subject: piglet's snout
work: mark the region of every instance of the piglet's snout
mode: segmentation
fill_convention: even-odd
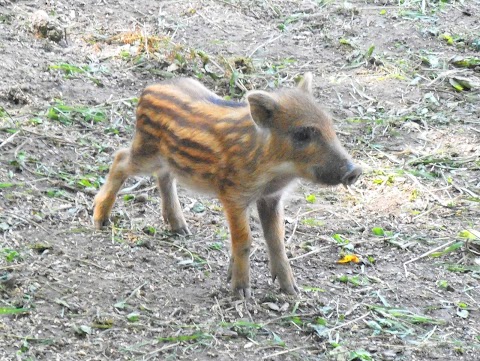
[[[362,168],[350,162],[349,163],[346,172],[342,178],[341,183],[346,187],[355,183],[358,179],[362,173]]]

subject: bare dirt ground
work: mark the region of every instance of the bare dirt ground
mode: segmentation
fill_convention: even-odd
[[[324,1],[248,0],[136,1],[84,0],[79,2],[0,0],[0,360],[9,360],[389,360],[480,360],[480,272],[478,238],[480,227],[480,1]],[[268,261],[257,216],[251,213],[254,247],[251,257],[254,298],[246,302],[231,299],[226,277],[229,256],[228,231],[219,202],[181,188],[181,201],[194,236],[184,238],[172,236],[161,218],[159,196],[151,179],[131,179],[113,211],[114,224],[106,231],[94,232],[91,221],[92,199],[107,174],[114,150],[127,145],[133,135],[135,103],[143,86],[172,76],[195,76],[222,96],[237,99],[248,90],[293,86],[295,79],[307,70],[314,73],[315,96],[333,114],[341,141],[366,171],[360,182],[350,189],[324,188],[303,182],[286,199],[287,230],[286,245],[301,293],[296,297],[283,296],[269,278]],[[361,263],[336,263],[344,254],[357,254]]]

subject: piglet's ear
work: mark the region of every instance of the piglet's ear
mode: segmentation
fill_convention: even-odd
[[[250,108],[250,112],[253,119],[258,126],[267,128],[272,127],[273,123],[273,117],[275,112],[278,107],[277,101],[273,98],[271,94],[263,91],[252,91],[247,94],[247,100],[249,104]]]
[[[300,89],[306,93],[311,94],[313,94],[312,85],[313,80],[313,76],[311,72],[307,72],[306,74],[305,72],[303,79],[299,81],[298,88]]]

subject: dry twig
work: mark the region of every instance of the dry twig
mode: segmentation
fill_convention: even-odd
[[[435,248],[428,251],[419,256],[409,260],[409,261],[404,262],[403,264],[405,271],[405,275],[407,278],[408,274],[407,269],[406,270],[406,265],[407,265],[425,257],[443,248],[447,247],[456,242],[456,240],[455,239],[445,243],[440,246],[436,247]]]

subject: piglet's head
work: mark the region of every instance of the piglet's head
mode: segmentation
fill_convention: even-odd
[[[336,185],[341,184],[348,186],[356,182],[362,172],[361,168],[354,163],[351,157],[340,143],[335,131],[331,117],[316,103],[312,93],[312,73],[306,73],[303,79],[296,88],[282,90],[272,93],[261,91],[253,91],[247,94],[247,100],[249,104],[252,118],[257,125],[268,133],[271,138],[271,156],[278,161],[288,165],[293,175],[326,185]]]

